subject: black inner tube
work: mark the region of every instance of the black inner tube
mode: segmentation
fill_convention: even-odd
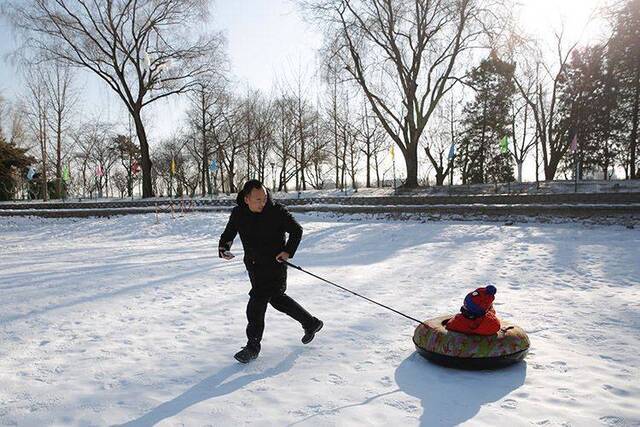
[[[426,350],[420,346],[413,340],[417,350],[420,354],[428,360],[435,363],[446,367],[469,370],[495,369],[505,367],[523,360],[528,352],[528,348],[509,354],[493,357],[458,357],[450,356]]]

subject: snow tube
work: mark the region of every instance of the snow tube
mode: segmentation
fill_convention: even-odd
[[[447,315],[428,320],[419,325],[415,330],[413,340],[418,352],[427,359],[435,363],[449,367],[464,369],[492,369],[507,366],[524,359],[528,351],[530,344],[528,337],[522,328],[505,321],[501,321],[501,328],[498,333],[489,336],[471,335],[450,331],[445,328],[446,323],[455,316]]]

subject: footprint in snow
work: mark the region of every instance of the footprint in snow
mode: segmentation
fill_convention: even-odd
[[[604,390],[608,391],[617,396],[624,397],[629,395],[629,392],[625,390],[606,384],[602,386]]]
[[[344,383],[344,381],[342,377],[336,374],[331,373],[330,375],[329,373],[329,380],[327,380],[333,384],[339,385]]]
[[[604,416],[599,418],[600,421],[604,424],[608,426],[616,427],[618,426],[622,427],[627,425],[624,418],[619,417],[615,416]]]
[[[507,399],[503,401],[500,406],[505,409],[516,409],[517,407],[517,401],[516,401],[512,399]]]

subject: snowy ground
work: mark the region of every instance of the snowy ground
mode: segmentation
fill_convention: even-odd
[[[457,311],[466,292],[490,280],[497,285],[497,313],[527,329],[533,346],[525,362],[496,372],[461,372],[432,365],[415,353],[411,339],[414,323],[291,269],[288,293],[325,321],[325,327],[308,347],[299,342],[303,331],[294,321],[270,309],[260,358],[250,365],[239,365],[231,357],[244,342],[247,278],[240,260],[223,262],[216,257],[217,239],[228,214],[199,213],[173,219],[165,214],[157,225],[153,214],[103,219],[54,219],[0,218],[0,425],[39,426],[47,425],[224,426],[440,425],[507,426],[532,425],[640,425],[640,231],[616,226],[587,226],[576,224],[528,224],[509,227],[487,223],[377,221],[360,217],[337,219],[319,215],[297,215],[306,230],[295,263],[415,317],[426,318]],[[239,240],[233,250],[241,256]]]

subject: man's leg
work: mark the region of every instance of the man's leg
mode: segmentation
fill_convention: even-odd
[[[273,296],[269,302],[275,309],[288,315],[302,324],[302,326],[306,328],[314,323],[314,317],[294,300],[286,294],[282,294]]]
[[[248,343],[257,344],[259,349],[264,330],[264,320],[267,307],[269,301],[269,297],[261,296],[251,295],[247,305],[246,314],[248,322],[246,329],[246,332]]]
[[[286,314],[300,322],[305,332],[302,341],[305,344],[309,343],[314,337],[316,332],[318,332],[323,326],[323,322],[310,314],[294,300],[286,294],[281,294],[271,298],[270,303],[275,309]]]
[[[248,303],[246,312],[248,323],[246,330],[247,340],[247,345],[240,351],[234,355],[235,359],[242,363],[247,363],[256,358],[260,351],[261,347],[260,343],[264,329],[264,318],[268,302],[268,298],[251,295]]]

